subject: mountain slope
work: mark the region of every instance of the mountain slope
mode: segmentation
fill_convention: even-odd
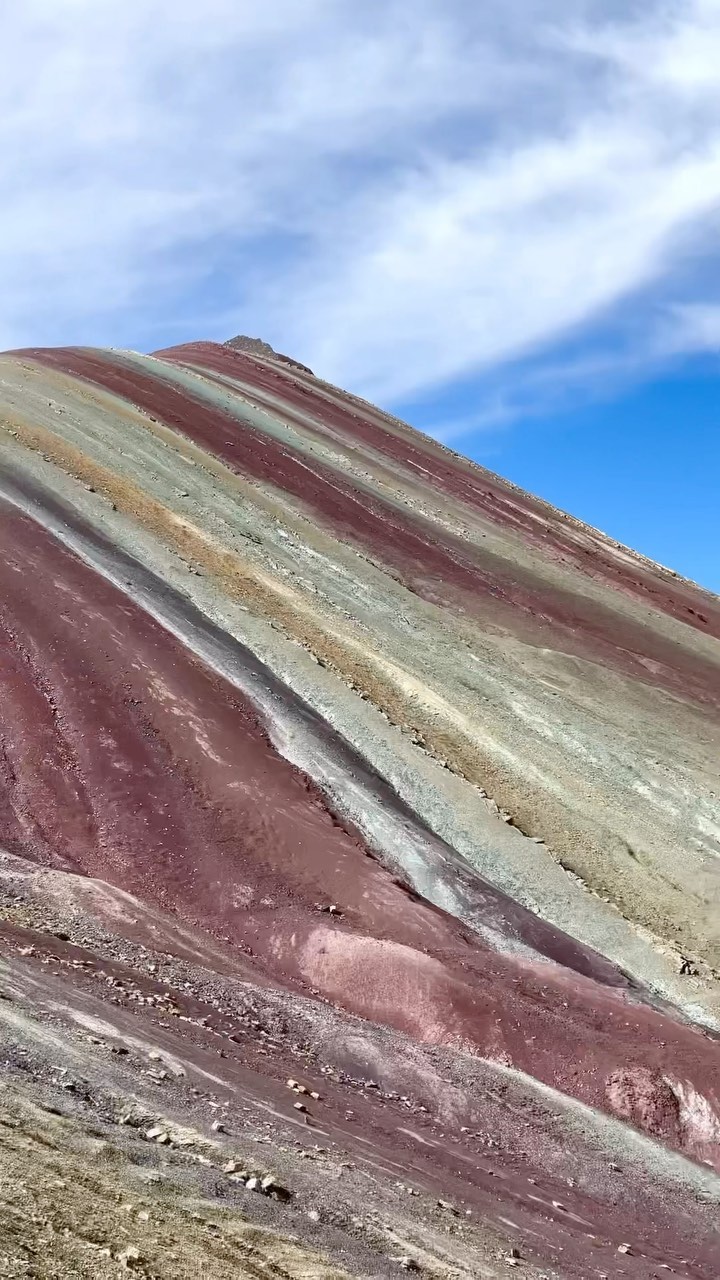
[[[603,1273],[583,1271],[588,1221],[619,1274],[648,1275],[671,1254],[679,1267],[692,1240],[697,1270],[675,1273],[712,1276],[713,1230],[703,1208],[718,1192],[707,1167],[720,1168],[718,1053],[720,936],[717,785],[720,601],[256,344],[245,339],[222,346],[201,342],[148,356],[86,349],[30,350],[0,356],[2,714],[0,820],[9,975],[28,1033],[38,1000],[67,1028],[90,997],[81,985],[102,956],[154,975],[161,964],[176,1004],[184,982],[200,1005],[171,1050],[190,1072],[214,1005],[201,988],[210,981],[223,1017],[238,1013],[227,983],[252,991],[277,1043],[263,1054],[251,1029],[215,1028],[227,1041],[212,1077],[236,1098],[235,1071],[277,1076],[314,1025],[307,1053],[350,1089],[371,1078],[385,1097],[360,1120],[341,1098],[326,1103],[325,1122],[353,1150],[409,1144],[397,1167],[418,1173],[418,1153],[428,1142],[456,1196],[477,1197],[487,1147],[494,1155],[493,1190],[470,1208],[485,1226],[522,1236],[522,1262],[570,1276]],[[435,1245],[416,1259],[432,1274],[453,1274],[472,1253],[469,1274],[502,1274],[509,1252],[482,1236],[445,1259]],[[616,1255],[632,1226],[603,1170],[619,1144],[632,1192],[647,1195],[645,1248]],[[83,951],[65,956],[67,1015],[38,973],[47,921]],[[583,1203],[570,1210],[566,1195],[532,1197],[538,1174],[556,1179],[572,1164]],[[127,1037],[127,978],[102,1020]],[[384,1114],[397,1104],[413,1111],[410,1130]],[[156,1014],[139,996],[128,1003],[140,1024]],[[516,1133],[507,1108],[525,1116]]]

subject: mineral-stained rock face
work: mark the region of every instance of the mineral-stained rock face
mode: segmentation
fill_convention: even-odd
[[[43,1104],[71,1080],[75,1152],[91,1109],[130,1168],[143,1137],[135,1124],[118,1129],[115,1098],[144,1111],[187,1195],[209,1195],[195,1180],[210,1163],[232,1191],[231,1204],[302,1241],[292,1275],[391,1274],[414,1263],[436,1276],[493,1276],[516,1264],[532,1275],[716,1276],[720,1158],[720,817],[717,792],[720,686],[720,601],[321,380],[254,338],[198,343],[149,355],[82,348],[19,351],[0,357],[0,891],[7,1084],[18,1108]],[[153,1234],[129,1243],[154,1274],[224,1274],[220,1248],[171,1260]],[[275,1168],[249,1156],[265,1137],[279,1153]]]

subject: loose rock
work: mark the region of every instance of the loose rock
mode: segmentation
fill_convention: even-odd
[[[126,1268],[130,1269],[138,1265],[141,1260],[140,1252],[135,1246],[130,1246],[115,1255],[117,1261]]]

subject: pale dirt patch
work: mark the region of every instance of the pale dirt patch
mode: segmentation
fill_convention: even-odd
[[[73,1120],[50,1113],[8,1088],[0,1091],[0,1276],[53,1280],[81,1280],[133,1274],[170,1280],[197,1280],[198,1275],[216,1280],[252,1280],[267,1276],[285,1280],[342,1280],[350,1274],[281,1234],[246,1223],[237,1211],[215,1209],[211,1205],[153,1186],[151,1195],[140,1194],[132,1163],[118,1146],[89,1137]],[[135,1248],[139,1255],[129,1268],[122,1262],[122,1253]]]

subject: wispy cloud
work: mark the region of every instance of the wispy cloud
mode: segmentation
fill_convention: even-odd
[[[720,303],[695,302],[676,305],[670,308],[664,318],[663,328],[658,332],[658,343],[663,354],[672,355],[681,355],[690,352],[720,352]]]
[[[697,256],[717,254],[720,189],[720,6],[715,0],[578,3],[571,12],[546,0],[490,0],[478,7],[459,0],[305,1],[189,0],[27,0],[0,18],[4,73],[0,88],[0,345],[68,339],[138,344],[241,329],[266,336],[329,376],[388,403],[449,381],[539,355],[556,370],[563,341],[582,332],[592,364],[596,327],[622,326],[631,306],[638,340],[620,363],[660,359],[654,332],[683,334],[684,350],[708,349],[716,321],[697,281]],[[479,416],[512,417],[516,403],[496,389]]]
[[[473,404],[473,412],[457,414],[433,411],[433,401],[444,401],[443,388],[426,402],[406,405],[407,417],[426,432],[446,444],[460,448],[472,440],[474,449],[479,448],[478,437],[484,437],[483,448],[497,448],[499,437],[516,422],[557,416],[589,401],[601,402],[631,387],[678,355],[687,353],[688,344],[682,339],[680,319],[665,317],[663,328],[654,329],[648,339],[602,348],[570,351],[559,355],[551,351],[543,352],[533,359],[509,363],[487,371],[484,377],[473,380],[470,387],[459,384],[464,398]]]
[[[485,396],[475,412],[463,415],[434,417],[422,427],[425,433],[448,445],[458,445],[472,437],[494,434],[501,431],[519,417],[519,406],[510,399],[500,394],[493,396]]]

